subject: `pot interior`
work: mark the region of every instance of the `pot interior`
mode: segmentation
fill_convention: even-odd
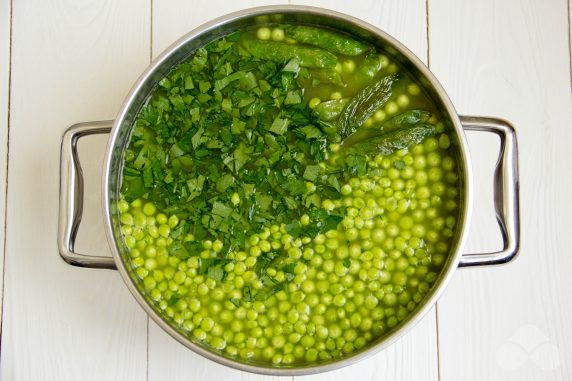
[[[176,42],[154,61],[137,82],[122,107],[114,126],[109,146],[104,176],[104,193],[108,235],[116,263],[126,283],[140,304],[159,325],[184,345],[212,360],[240,369],[260,373],[280,375],[296,375],[314,373],[337,368],[354,362],[387,346],[418,321],[432,307],[457,266],[468,227],[468,219],[470,203],[470,177],[468,153],[464,136],[458,117],[450,101],[437,81],[420,60],[393,38],[381,31],[361,21],[342,14],[310,7],[283,7],[265,7],[242,11],[213,21],[191,32]],[[382,51],[418,80],[441,114],[443,122],[453,131],[452,142],[459,167],[460,180],[458,184],[460,198],[459,213],[452,247],[441,272],[427,295],[405,321],[400,323],[396,329],[349,356],[333,362],[304,367],[278,368],[240,362],[216,353],[182,335],[170,321],[162,318],[143,296],[142,282],[135,282],[129,262],[128,250],[122,238],[119,220],[119,200],[124,156],[139,112],[152,92],[171,69],[191,56],[200,47],[223,36],[246,28],[271,23],[309,24],[338,30],[366,41]]]

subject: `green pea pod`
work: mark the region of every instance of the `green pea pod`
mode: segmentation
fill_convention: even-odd
[[[288,35],[297,41],[322,48],[332,52],[352,56],[356,56],[361,54],[367,50],[368,46],[347,36],[326,30],[307,26],[293,26],[287,30]]]
[[[350,149],[351,151],[363,153],[366,152],[376,152],[387,155],[392,153],[397,150],[407,148],[414,144],[418,144],[425,140],[428,137],[434,135],[435,131],[434,126],[426,124],[422,124],[412,127],[408,127],[388,132],[378,136],[365,140],[360,141],[352,145]]]
[[[410,110],[397,115],[393,117],[382,123],[383,128],[393,129],[405,127],[411,127],[426,122],[430,119],[432,115],[430,112],[423,110]]]
[[[377,110],[383,106],[391,96],[393,83],[399,78],[398,75],[390,75],[381,78],[363,89],[351,99],[347,106],[342,113],[338,121],[338,131],[343,140],[354,132]]]
[[[310,71],[310,77],[313,81],[317,81],[320,83],[326,83],[331,84],[342,87],[346,87],[346,85],[342,78],[340,74],[334,70],[328,69],[315,69]]]
[[[344,98],[341,99],[326,101],[319,104],[315,107],[314,111],[316,112],[320,119],[327,121],[333,120],[340,115],[344,108],[348,103],[350,99]]]
[[[360,79],[364,81],[368,81],[374,78],[377,73],[382,69],[382,63],[379,54],[375,53],[369,53],[363,61],[358,70],[359,70]]]
[[[337,57],[331,53],[321,49],[299,46],[285,43],[270,41],[248,40],[243,42],[245,48],[256,58],[280,62],[286,62],[294,58],[299,60],[300,66],[312,68],[334,68],[337,63]]]

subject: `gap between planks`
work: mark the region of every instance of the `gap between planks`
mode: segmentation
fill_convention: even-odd
[[[572,5],[572,0],[568,0],[568,9],[567,7],[568,15],[568,39],[569,59],[569,63],[570,71],[569,69],[570,83],[571,92],[572,90],[572,24],[572,13],[571,9]]]
[[[8,44],[7,48],[8,53],[7,84],[6,95],[7,93],[6,106],[7,109],[5,123],[6,121],[6,140],[5,144],[6,150],[5,154],[6,160],[4,171],[4,176],[5,182],[3,191],[4,193],[4,202],[3,229],[2,256],[1,292],[0,307],[0,340],[1,342],[2,335],[4,304],[4,286],[6,262],[6,252],[7,214],[8,176],[9,154],[10,121],[11,84],[12,51],[12,34],[13,26],[12,19],[13,15],[12,10],[12,0],[10,0],[8,5],[9,9],[8,24],[9,22]],[[0,345],[0,357],[1,359],[2,348]]]
[[[435,325],[436,345],[437,359],[436,357],[437,367],[437,377],[438,381],[442,380],[441,379],[441,364],[440,360],[439,339],[439,322],[438,299],[435,304]],[[426,16],[426,30],[427,48],[426,50],[427,66],[430,70],[431,66],[430,51],[430,27],[429,4],[430,0],[426,0],[425,4]]]

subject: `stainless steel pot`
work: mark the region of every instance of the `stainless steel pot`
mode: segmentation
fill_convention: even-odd
[[[436,78],[420,60],[397,40],[380,30],[358,19],[340,13],[312,7],[296,6],[271,6],[249,9],[224,16],[201,26],[175,42],[152,63],[137,81],[121,108],[116,120],[75,124],[68,129],[63,136],[61,151],[61,173],[58,244],[60,255],[68,263],[75,266],[118,270],[131,293],[151,318],[163,329],[185,346],[209,359],[240,370],[273,375],[303,375],[327,371],[352,364],[387,347],[415,325],[430,310],[444,290],[457,267],[501,264],[513,260],[519,248],[519,193],[516,134],[511,125],[505,121],[492,118],[458,116],[451,102]],[[137,114],[151,91],[170,69],[191,55],[198,47],[231,32],[268,21],[307,23],[334,28],[354,35],[367,41],[388,53],[421,81],[446,120],[456,133],[453,141],[458,153],[461,174],[460,191],[464,201],[461,205],[460,218],[452,250],[442,271],[429,293],[413,314],[393,332],[350,356],[336,361],[312,366],[287,368],[265,367],[237,361],[213,352],[184,336],[159,315],[145,299],[129,274],[130,270],[122,258],[127,251],[120,234],[118,201],[124,152],[127,147]],[[473,193],[473,182],[469,153],[464,133],[465,129],[493,133],[500,137],[501,145],[499,157],[494,175],[494,205],[503,240],[503,248],[500,252],[472,254],[462,254],[470,222]],[[82,172],[77,153],[77,142],[82,136],[110,133],[103,176],[103,208],[107,237],[113,258],[81,254],[74,251],[75,238],[81,220],[84,188]]]

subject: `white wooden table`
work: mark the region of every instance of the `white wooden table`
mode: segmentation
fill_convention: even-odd
[[[131,85],[152,59],[176,39],[207,20],[241,8],[283,1],[179,0],[35,0],[0,0],[0,248],[4,247],[0,270],[3,287],[0,380],[41,380],[253,380],[271,379],[219,366],[184,348],[157,327],[134,301],[116,272],[83,270],[67,266],[58,256],[56,244],[60,136],[66,127],[80,121],[112,119]],[[458,270],[442,298],[422,322],[390,348],[356,365],[323,375],[304,377],[309,380],[572,380],[572,160],[572,106],[570,65],[569,4],[564,0],[353,0],[305,1],[357,16],[392,34],[426,62],[442,83],[461,114],[498,116],[511,121],[517,129],[520,152],[522,243],[519,259],[507,266]],[[498,150],[497,139],[470,133],[469,140],[474,163],[476,192],[475,210],[467,252],[497,249],[501,242],[492,207],[492,174]],[[77,249],[108,255],[102,227],[99,188],[105,137],[88,138],[80,147],[89,195]]]

